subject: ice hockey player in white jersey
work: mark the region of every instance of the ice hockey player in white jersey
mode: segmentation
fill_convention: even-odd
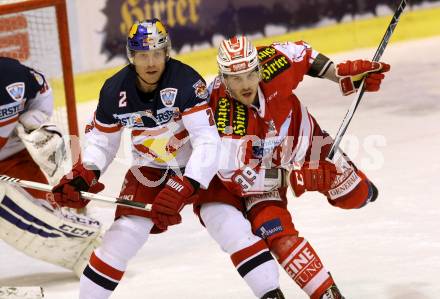
[[[61,173],[66,150],[61,134],[55,126],[47,122],[53,111],[53,98],[51,89],[43,74],[22,64],[17,60],[5,57],[0,57],[0,173],[11,177],[43,183],[55,180],[57,175]],[[35,258],[65,267],[72,270],[79,276],[86,265],[91,252],[99,241],[100,229],[100,224],[97,220],[71,212],[57,209],[47,201],[49,195],[44,192],[30,189],[25,190],[20,187],[0,181],[0,238],[18,250]]]
[[[101,90],[98,104],[93,122],[87,128],[87,145],[84,150],[82,164],[75,165],[70,175],[63,178],[58,185],[54,187],[55,199],[61,205],[75,207],[83,206],[88,203],[80,199],[78,190],[95,191],[102,189],[102,184],[98,182],[99,176],[113,160],[119,146],[121,134],[124,128],[131,131],[133,166],[127,173],[119,196],[129,200],[153,204],[151,212],[122,207],[117,208],[114,222],[104,236],[102,246],[94,251],[80,281],[80,298],[100,299],[109,297],[120,281],[127,267],[128,262],[146,242],[150,234],[164,232],[169,225],[181,223],[180,211],[190,198],[199,188],[207,188],[217,169],[215,158],[220,145],[220,139],[214,122],[212,113],[206,101],[208,94],[204,81],[198,73],[188,66],[170,57],[170,43],[168,33],[159,19],[139,21],[132,26],[127,39],[127,52],[130,63],[112,77],[107,80]]]

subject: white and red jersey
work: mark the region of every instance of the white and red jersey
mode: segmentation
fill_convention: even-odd
[[[271,180],[267,169],[286,167],[294,162],[303,160],[310,146],[314,128],[314,123],[306,108],[299,101],[293,92],[305,75],[321,77],[332,63],[329,59],[315,51],[305,42],[288,43],[275,43],[269,46],[257,48],[262,72],[262,78],[258,90],[258,102],[248,107],[231,98],[227,92],[224,85],[218,76],[210,85],[210,105],[214,112],[214,118],[222,139],[223,153],[227,154],[219,160],[226,161],[220,165],[218,176],[230,190],[243,196],[258,194],[271,191],[279,187],[275,183],[277,179]]]
[[[156,90],[151,93],[142,93],[136,87],[137,74],[133,66],[129,65],[107,80],[101,90],[99,101],[92,124],[86,128],[87,145],[83,154],[83,162],[96,165],[103,172],[113,159],[119,147],[122,129],[127,129],[131,131],[132,166],[145,166],[163,169],[185,168],[185,175],[199,182],[205,189],[217,171],[217,164],[214,158],[219,149],[220,139],[214,124],[212,112],[206,101],[208,94],[205,83],[199,74],[188,66],[171,58],[166,64],[166,67]]]
[[[20,115],[29,110],[39,110],[45,113],[46,115],[51,116],[53,112],[53,99],[52,92],[43,74],[31,68],[24,66],[17,60],[0,56],[0,157],[0,161],[6,159],[24,149],[25,147],[15,132],[15,128],[19,120]]]

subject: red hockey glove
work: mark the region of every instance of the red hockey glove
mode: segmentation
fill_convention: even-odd
[[[361,83],[362,79],[366,77],[364,86],[366,91],[378,91],[380,87],[381,82],[385,77],[383,73],[390,70],[390,65],[382,62],[373,62],[365,60],[358,60],[352,61],[348,60],[348,61],[338,64],[336,68],[336,74],[339,78],[339,83],[341,90],[342,94],[345,96],[356,92]]]
[[[301,168],[295,169],[291,172],[290,179],[291,186],[297,198],[301,195],[306,191],[318,191],[322,193],[328,192],[338,173],[335,165],[327,161],[323,160],[324,161],[319,161],[319,165],[317,167],[309,162],[305,162]]]
[[[154,223],[161,229],[165,229],[169,226],[181,223],[181,217],[179,213],[185,205],[190,203],[190,197],[194,194],[195,190],[190,181],[185,177],[181,179],[177,176],[171,176],[166,183],[164,188],[156,197],[153,202],[152,209],[152,215],[151,217]]]
[[[59,183],[53,187],[52,192],[54,195],[54,201],[60,205],[73,208],[84,208],[89,201],[85,200],[80,197],[80,191],[85,191],[93,193],[97,193],[103,190],[105,186],[98,181],[97,175],[94,170],[86,169],[81,163],[77,163],[69,174],[63,176]]]

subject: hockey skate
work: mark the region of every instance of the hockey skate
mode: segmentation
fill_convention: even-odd
[[[329,288],[328,288],[320,298],[321,299],[345,299],[345,296],[344,298],[335,284],[334,284]]]
[[[285,299],[285,298],[282,292],[278,287],[277,289],[270,291],[264,295],[261,299]]]

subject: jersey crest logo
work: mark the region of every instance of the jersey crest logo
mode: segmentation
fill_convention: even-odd
[[[197,97],[204,100],[207,99],[207,98],[209,94],[206,85],[202,80],[198,80],[193,86],[194,90],[195,88],[195,93]]]
[[[160,91],[160,97],[164,106],[169,107],[173,107],[174,105],[178,90],[174,88],[165,88]]]
[[[20,101],[23,100],[25,92],[25,83],[23,82],[16,82],[6,86],[6,90],[11,97],[16,101]]]

